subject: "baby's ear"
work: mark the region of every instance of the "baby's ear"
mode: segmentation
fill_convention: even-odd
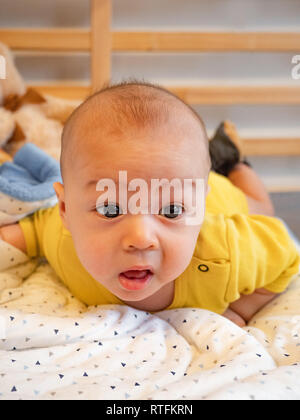
[[[59,211],[62,222],[65,228],[68,229],[67,223],[66,220],[66,211],[65,200],[64,185],[59,182],[55,182],[54,184],[53,182],[53,187],[57,196],[58,200]]]

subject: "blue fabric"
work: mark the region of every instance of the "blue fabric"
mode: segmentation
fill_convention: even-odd
[[[4,193],[16,199],[26,202],[31,202],[43,200],[53,197],[55,193],[53,186],[53,182],[61,182],[61,176],[60,167],[58,162],[32,143],[26,143],[16,154],[13,162],[5,162],[0,168],[0,192]]]

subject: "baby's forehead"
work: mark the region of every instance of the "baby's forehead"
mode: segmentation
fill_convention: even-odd
[[[208,162],[202,161],[202,157],[196,158],[190,153],[185,154],[181,151],[177,152],[173,150],[166,153],[166,149],[160,153],[156,151],[147,154],[139,149],[128,147],[124,150],[117,149],[113,150],[110,146],[106,150],[100,149],[96,150],[90,150],[86,153],[82,153],[77,157],[82,161],[78,161],[73,177],[74,186],[76,185],[81,189],[89,189],[91,193],[96,190],[96,186],[100,180],[108,179],[112,181],[115,186],[122,185],[126,187],[135,183],[147,185],[149,187],[153,184],[167,180],[174,183],[180,182],[182,186],[188,180],[203,179],[207,177]]]
[[[164,95],[152,97],[145,96],[128,98],[114,98],[109,95],[100,95],[94,97],[77,110],[67,124],[64,131],[65,145],[68,150],[68,161],[74,165],[68,165],[70,170],[88,156],[94,159],[102,159],[101,153],[106,148],[112,156],[119,154],[119,146],[127,152],[129,147],[134,156],[134,150],[148,155],[150,148],[155,148],[158,155],[162,151],[161,164],[166,166],[166,159],[168,154],[180,152],[182,160],[188,155],[191,164],[197,160],[200,165],[202,157],[204,166],[209,159],[207,149],[208,142],[204,125],[196,117],[186,105],[175,98]],[[118,145],[113,141],[119,141]],[[126,163],[130,164],[130,160]]]
[[[196,147],[195,142],[201,143],[195,139],[192,144],[188,144],[188,139],[183,138],[174,130],[167,130],[162,133],[152,132],[149,128],[150,133],[140,133],[136,130],[124,130],[121,135],[111,127],[109,133],[100,133],[104,135],[100,140],[97,135],[97,130],[93,130],[93,136],[85,138],[85,142],[78,148],[73,160],[72,169],[77,171],[79,175],[87,178],[98,177],[116,177],[118,172],[124,170],[128,172],[129,177],[136,178],[141,178],[148,181],[153,178],[175,178],[182,178],[199,176],[207,172],[208,162],[204,147],[199,144]]]

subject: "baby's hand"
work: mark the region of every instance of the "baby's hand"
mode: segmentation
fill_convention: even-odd
[[[223,316],[229,319],[241,327],[244,327],[251,319],[256,313],[277,296],[278,295],[265,289],[261,288],[256,290],[253,294],[249,295],[241,295],[240,299],[230,304],[229,308],[224,312]]]
[[[244,319],[239,315],[235,312],[229,308],[228,308],[223,315],[223,316],[227,318],[234,323],[240,327],[242,327],[241,328],[246,326],[246,323]]]

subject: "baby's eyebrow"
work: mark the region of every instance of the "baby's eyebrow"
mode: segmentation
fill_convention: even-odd
[[[88,181],[85,185],[84,188],[88,188],[92,186],[96,186],[101,179],[106,179],[104,178],[98,178],[100,179]],[[119,185],[119,181],[117,180],[115,180],[111,178],[107,178],[110,179],[111,179],[115,182],[116,185]]]
[[[89,181],[84,185],[84,188],[90,188],[92,186],[97,184],[97,181],[93,180]]]

